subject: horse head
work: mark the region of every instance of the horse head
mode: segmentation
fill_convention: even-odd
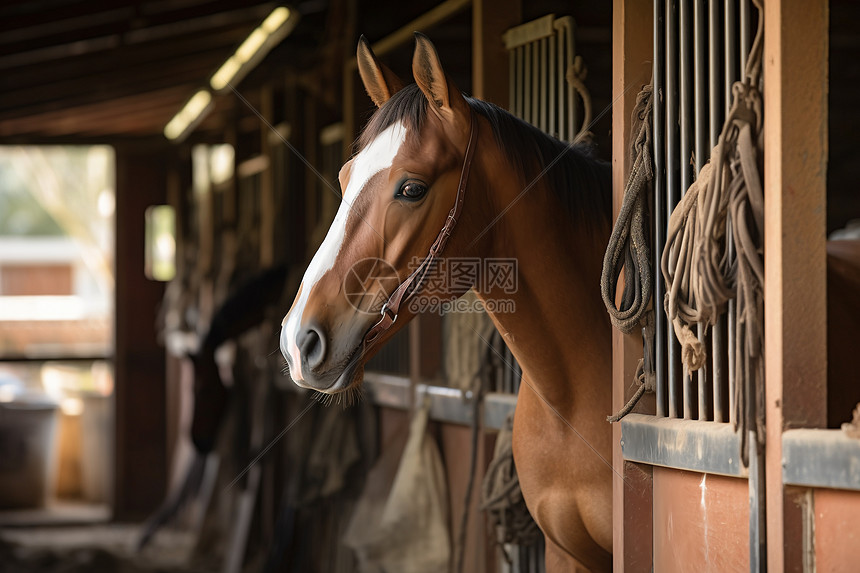
[[[476,146],[477,121],[467,100],[445,74],[433,44],[424,36],[417,33],[412,68],[416,84],[404,87],[400,80],[376,58],[363,36],[357,50],[358,68],[365,88],[378,108],[359,140],[358,151],[339,172],[342,201],[326,237],[308,266],[295,300],[282,323],[280,346],[295,384],[326,393],[344,392],[361,382],[364,362],[414,315],[399,305],[419,290],[429,295],[426,273],[450,235],[452,240],[445,253],[464,255],[469,223],[478,224],[474,205],[461,210],[471,154]],[[449,300],[465,293],[470,285],[435,293]]]

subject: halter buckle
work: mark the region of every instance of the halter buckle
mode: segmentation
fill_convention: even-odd
[[[383,305],[380,313],[382,316],[386,316],[386,314],[390,317],[391,323],[395,322],[399,314],[394,313],[389,307],[389,303],[387,300]]]

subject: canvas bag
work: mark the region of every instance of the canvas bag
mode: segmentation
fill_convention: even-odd
[[[451,545],[448,521],[448,493],[444,469],[440,453],[434,440],[427,432],[429,400],[424,400],[423,406],[416,411],[410,424],[409,435],[392,481],[391,475],[399,448],[389,446],[369,473],[364,490],[357,504],[344,538],[344,543],[356,552],[361,573],[436,573],[450,571]],[[381,486],[391,482],[390,490]]]

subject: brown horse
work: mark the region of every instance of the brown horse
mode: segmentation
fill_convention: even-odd
[[[359,71],[367,91],[379,108],[360,137],[358,153],[339,172],[343,201],[326,237],[307,270],[295,301],[282,323],[281,348],[295,384],[326,393],[348,392],[361,382],[364,362],[414,315],[405,303],[420,291],[422,298],[452,299],[482,282],[481,298],[524,371],[514,422],[514,454],[526,504],[547,538],[547,569],[554,571],[611,569],[612,525],[611,429],[605,418],[610,411],[611,363],[610,325],[598,289],[603,252],[608,238],[611,197],[608,165],[554,139],[491,104],[464,96],[444,73],[435,49],[427,38],[417,33],[412,72],[417,83],[406,87],[375,56],[363,38],[358,47]],[[517,287],[492,285],[481,264],[472,279],[441,282],[427,279],[441,268],[451,272],[463,258],[516,261]],[[351,298],[357,287],[366,295],[364,305]]]

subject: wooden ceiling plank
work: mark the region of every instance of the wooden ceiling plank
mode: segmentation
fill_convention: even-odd
[[[109,24],[114,24],[118,22],[126,22],[134,15],[135,11],[132,7],[123,7],[104,11],[90,13],[69,18],[47,20],[28,27],[18,27],[4,31],[0,36],[0,44],[9,44],[22,43],[29,40],[37,40],[45,45],[47,39],[55,36],[83,30],[88,30]]]
[[[121,43],[121,37],[118,33],[105,36],[77,41],[66,44],[58,45],[0,56],[0,70],[10,69],[14,67],[38,64],[54,60],[59,60],[96,52],[101,52],[118,47]]]
[[[197,62],[191,62],[187,69],[179,67],[163,71],[153,68],[135,78],[122,75],[108,79],[99,85],[88,82],[61,82],[37,93],[32,90],[25,90],[3,94],[4,105],[0,110],[0,117],[22,116],[50,109],[62,109],[87,104],[110,105],[112,101],[144,91],[157,90],[196,81],[198,87],[202,87],[208,72],[213,66],[198,67]]]
[[[62,80],[87,77],[94,78],[104,74],[116,74],[118,69],[123,73],[133,73],[149,66],[164,66],[175,60],[189,58],[212,58],[223,60],[229,55],[231,48],[247,35],[247,28],[230,28],[214,34],[199,34],[162,43],[156,48],[140,45],[119,47],[110,54],[91,54],[73,58],[67,61],[12,69],[0,76],[0,84],[2,91],[27,88],[55,83]]]
[[[274,2],[236,10],[219,12],[209,15],[195,18],[185,19],[157,26],[152,26],[130,31],[125,34],[123,38],[125,44],[134,44],[160,41],[165,39],[237,24],[237,23],[262,21],[265,16],[269,14],[274,6]],[[250,26],[248,32],[252,30],[254,26]]]

